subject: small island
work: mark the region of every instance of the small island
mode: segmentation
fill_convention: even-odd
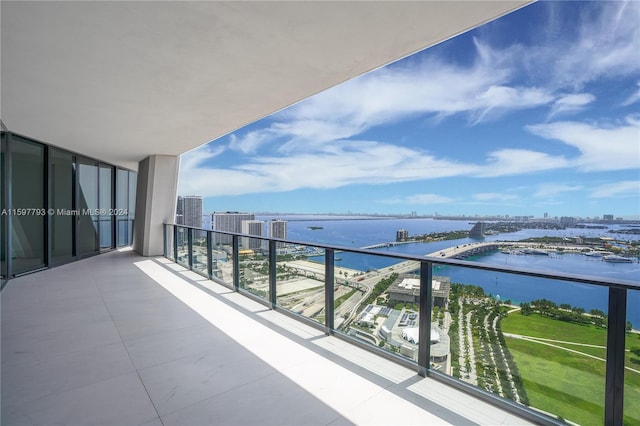
[[[308,229],[313,230],[319,230],[324,228],[320,226],[319,226],[309,226]]]

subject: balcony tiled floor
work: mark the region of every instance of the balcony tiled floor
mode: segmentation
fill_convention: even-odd
[[[344,424],[419,425],[528,424],[524,420],[431,379],[418,377],[415,372],[316,330],[197,275],[162,258],[145,258],[128,251],[114,252],[12,280],[0,294],[2,322],[1,419],[3,425],[39,424],[101,425],[340,425]]]

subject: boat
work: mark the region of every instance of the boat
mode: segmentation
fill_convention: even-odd
[[[525,249],[524,252],[524,254],[533,255],[538,255],[549,256],[549,253],[543,250],[533,249]]]
[[[599,252],[585,252],[584,255],[590,257],[603,257],[604,255],[603,253]]]
[[[517,255],[521,255],[525,254],[524,251],[520,250],[503,250],[500,252],[504,254]]]
[[[631,263],[634,261],[630,258],[616,255],[608,255],[603,257],[603,261],[614,263]]]

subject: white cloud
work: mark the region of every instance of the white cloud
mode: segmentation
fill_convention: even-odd
[[[625,181],[601,185],[593,189],[591,193],[591,198],[606,198],[629,197],[638,198],[640,193],[640,180],[636,181]]]
[[[523,174],[567,167],[569,165],[566,159],[562,157],[552,156],[546,153],[529,150],[519,149],[503,149],[488,154],[487,164],[477,170],[474,176],[483,177],[496,177],[501,176]]]
[[[201,152],[196,151],[182,161],[188,166],[181,169],[181,193],[197,193],[205,196],[238,195],[252,193],[290,191],[305,188],[327,189],[341,187],[353,184],[381,184],[463,176],[492,177],[528,173],[566,166],[566,160],[534,151],[518,150],[504,150],[492,153],[487,164],[479,165],[456,162],[436,158],[427,153],[409,148],[371,141],[339,141],[324,145],[324,150],[311,153],[300,152],[280,157],[276,156],[255,157],[249,162],[227,169],[209,169],[203,162],[214,154],[205,150]],[[406,203],[422,204],[425,199],[417,198],[402,200]]]
[[[407,148],[377,142],[359,141],[340,141],[340,143],[328,144],[325,150],[314,153],[304,153],[289,155],[285,157],[262,157],[238,167],[239,170],[273,179],[272,186],[281,190],[289,190],[303,187],[322,188],[333,188],[356,183],[384,183],[451,176],[467,173],[475,167],[434,158],[428,154]]]
[[[632,117],[628,117],[624,123],[617,126],[589,124],[577,122],[558,122],[527,126],[528,130],[537,135],[549,139],[555,139],[574,147],[579,151],[578,157],[572,160],[572,164],[586,171],[621,170],[627,169],[640,168],[640,122]]]
[[[330,140],[331,136],[323,136],[329,128],[328,134],[343,138],[353,136],[377,125],[390,123],[416,115],[447,115],[459,113],[468,113],[471,121],[475,123],[508,111],[529,108],[547,104],[553,101],[554,97],[543,88],[515,87],[508,86],[510,70],[501,69],[499,65],[479,60],[470,67],[455,66],[432,58],[419,63],[379,70],[342,84],[319,94],[276,115],[276,119],[289,124],[278,127],[282,134],[293,138]],[[312,122],[311,129],[320,128],[324,133],[310,131],[306,126]],[[300,126],[304,128],[304,132],[299,131]]]
[[[637,88],[622,104],[622,106],[628,106],[640,101],[640,82],[637,82]]]
[[[393,204],[416,205],[423,205],[444,204],[448,204],[455,201],[454,199],[449,197],[443,196],[436,194],[415,194],[404,197],[380,200],[381,203],[386,204]]]
[[[520,198],[517,196],[512,194],[502,193],[478,193],[473,195],[473,199],[477,201],[507,201],[514,200]]]
[[[242,152],[246,154],[253,154],[263,145],[269,143],[277,134],[269,129],[262,129],[249,132],[242,137],[241,138],[232,133],[229,139],[229,149]]]
[[[180,169],[181,173],[184,171],[189,171],[198,168],[207,161],[223,153],[225,149],[223,146],[213,144],[209,144],[203,145],[180,156]]]
[[[325,189],[360,183],[377,184],[456,176],[469,174],[475,170],[477,166],[437,159],[427,153],[383,143],[364,141],[339,141],[332,144],[327,144],[324,150],[313,153],[295,153],[281,157],[270,156],[253,158],[250,162],[227,169],[212,169],[204,164],[204,160],[211,157],[211,153],[204,151],[182,160],[189,166],[181,168],[180,193],[197,193],[205,196],[238,195],[250,193],[289,191],[304,188],[316,188]]]
[[[583,110],[585,106],[591,103],[596,99],[594,95],[586,93],[582,93],[578,94],[570,94],[559,97],[554,103],[549,114],[550,118],[559,114],[574,113]]]
[[[540,185],[536,191],[534,192],[533,196],[539,198],[553,198],[566,193],[578,191],[583,189],[583,187],[579,185],[553,184],[546,184],[544,185]]]
[[[551,104],[556,97],[544,87],[531,87],[511,85],[513,71],[510,56],[503,51],[494,51],[476,39],[477,58],[471,65],[454,65],[431,56],[381,69],[331,88],[274,115],[270,127],[250,132],[243,136],[231,138],[230,148],[251,154],[269,141],[279,141],[281,150],[287,153],[297,149],[308,150],[329,141],[351,138],[375,126],[397,122],[417,115],[443,117],[454,114],[467,114],[471,125],[495,118],[508,112]]]
[[[547,36],[548,40],[531,49],[524,59],[537,75],[539,80],[545,80],[559,88],[563,87],[582,88],[585,83],[602,78],[611,78],[636,74],[640,71],[640,62],[637,55],[640,50],[640,26],[637,19],[640,14],[640,3],[636,1],[622,2],[605,1],[601,2],[587,2],[583,8],[577,7],[575,19],[570,23],[575,29],[575,37],[568,39],[556,39],[558,31],[553,26],[567,25],[567,21],[551,22],[550,28],[540,28],[541,36]],[[547,5],[553,10],[554,4]],[[557,7],[565,7],[564,3]]]

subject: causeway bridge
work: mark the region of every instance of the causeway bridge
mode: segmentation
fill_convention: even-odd
[[[432,257],[438,257],[462,259],[486,252],[498,250],[501,245],[505,245],[504,241],[500,243],[494,242],[479,242],[477,243],[470,243],[451,247],[434,252],[426,255]],[[360,249],[372,249],[392,247],[399,245],[417,243],[414,241],[403,241],[401,242],[391,242],[381,243],[364,247]]]
[[[416,243],[416,241],[405,241],[397,242],[393,241],[395,242],[389,242],[381,243],[363,247],[360,248],[363,249],[371,249],[382,248],[391,247],[399,245],[406,244]]]
[[[464,259],[476,255],[497,250],[505,243],[489,242],[480,242],[476,243],[471,243],[449,247],[426,255],[430,257],[440,257],[447,258]]]

